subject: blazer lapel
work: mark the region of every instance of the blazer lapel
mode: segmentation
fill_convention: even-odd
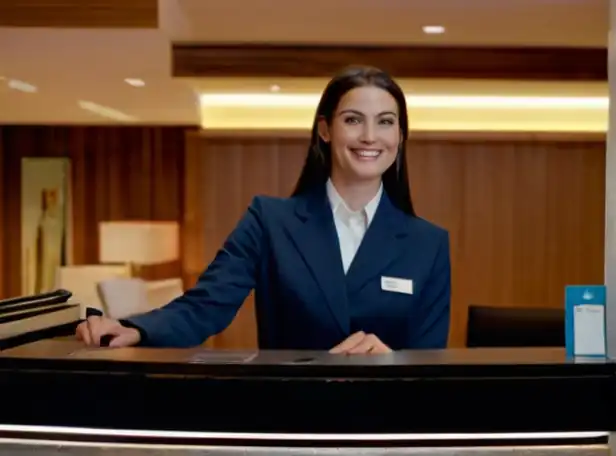
[[[379,274],[401,255],[408,253],[401,249],[402,240],[409,234],[409,217],[394,206],[384,192],[378,208],[347,273],[347,285],[349,293],[356,292],[370,279]]]
[[[331,209],[325,191],[304,196],[298,198],[294,223],[289,226],[289,234],[303,258],[307,266],[324,295],[327,306],[342,331],[346,336],[350,330],[350,319],[348,311],[348,304],[346,282],[341,257],[338,239]]]

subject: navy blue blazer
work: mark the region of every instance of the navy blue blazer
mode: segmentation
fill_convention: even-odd
[[[409,216],[395,207],[384,192],[374,217],[345,276],[331,208],[324,189],[306,195],[284,198],[257,196],[195,286],[164,307],[128,319],[125,324],[141,329],[143,345],[162,347],[186,347],[198,345],[226,328],[232,321],[248,294],[254,289],[259,348],[264,349],[296,349],[329,350],[353,333],[361,330],[375,335],[392,349],[445,348],[447,343],[450,315],[450,261],[448,232],[422,219]],[[412,281],[412,294],[390,291],[382,285],[382,277]]]

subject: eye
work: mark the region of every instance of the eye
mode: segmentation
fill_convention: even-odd
[[[351,116],[344,119],[344,121],[345,123],[353,125],[357,124],[361,122],[361,119],[357,116]]]
[[[387,119],[382,119],[380,123],[386,125],[393,125],[395,124],[395,120],[392,118],[385,118]]]

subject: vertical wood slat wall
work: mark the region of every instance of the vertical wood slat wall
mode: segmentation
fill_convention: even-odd
[[[75,264],[94,264],[98,262],[98,222],[104,220],[180,220],[183,213],[184,152],[185,127],[85,127],[63,126],[0,126],[0,298],[20,295],[21,203],[21,157],[67,157],[71,159],[73,214],[73,239]],[[147,278],[181,276],[181,263],[177,262],[143,269]]]
[[[464,345],[467,304],[561,307],[566,283],[603,283],[603,259],[605,184],[605,138],[543,138],[520,136],[491,138],[484,135],[463,137],[444,135],[434,137],[414,136],[407,149],[414,200],[420,215],[450,230],[453,273],[452,346]],[[79,264],[98,262],[98,221],[105,219],[132,219],[177,220],[182,224],[182,259],[150,273],[151,277],[182,275],[190,285],[204,269],[256,193],[289,195],[305,158],[308,138],[285,138],[278,135],[256,138],[230,133],[227,137],[209,138],[190,132],[185,145],[185,127],[68,127],[0,126],[0,298],[20,294],[20,160],[26,156],[67,156],[72,158],[75,260]],[[229,329],[212,340],[213,346],[233,348],[255,346],[256,336],[251,297]]]
[[[556,138],[537,139],[525,136],[499,137],[442,137],[416,139],[408,142],[407,153],[414,202],[420,215],[448,229],[451,237],[453,284],[451,346],[464,346],[466,334],[466,315],[469,304],[506,306],[557,307],[563,305],[564,287],[568,284],[603,283],[604,196],[605,144],[602,139]],[[187,141],[187,161],[191,163],[186,172],[187,199],[184,204],[189,214],[201,214],[185,224],[185,243],[197,247],[184,253],[185,272],[190,281],[195,281],[205,262],[210,261],[249,203],[254,194],[289,195],[304,161],[308,138],[246,137],[210,138],[192,134]],[[249,297],[232,326],[215,338],[214,346],[228,348],[253,347],[256,342],[253,299]]]

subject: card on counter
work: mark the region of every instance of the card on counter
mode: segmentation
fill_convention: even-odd
[[[606,319],[606,287],[602,285],[573,285],[565,287],[565,301],[566,351],[568,357],[592,356],[603,357],[607,354]]]

